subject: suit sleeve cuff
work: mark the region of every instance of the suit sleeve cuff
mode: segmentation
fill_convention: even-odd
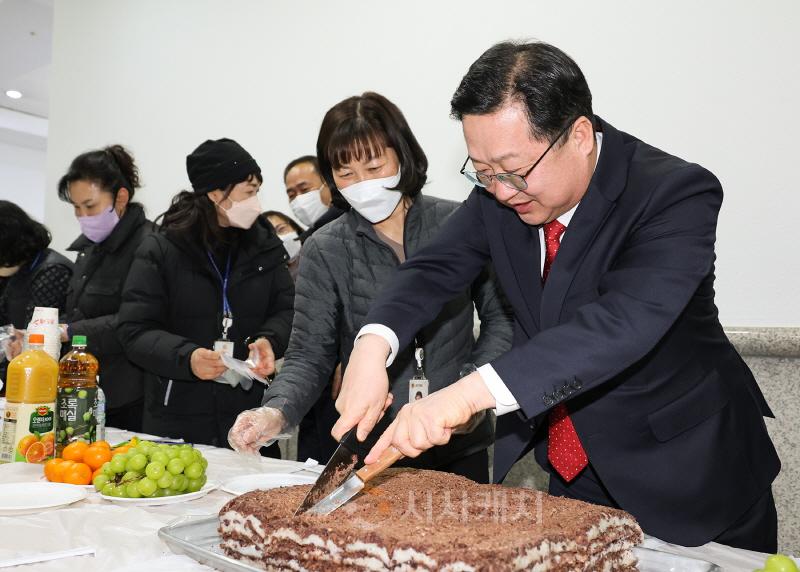
[[[391,365],[396,357],[399,350],[399,341],[396,334],[389,328],[381,324],[374,323],[365,325],[358,333],[355,340],[357,342],[359,338],[366,334],[374,334],[379,336],[385,340],[390,346],[390,352],[385,364],[387,368]]]
[[[495,399],[496,403],[496,415],[500,416],[520,409],[520,406],[512,394],[494,369],[490,364],[485,364],[477,369],[488,389]]]

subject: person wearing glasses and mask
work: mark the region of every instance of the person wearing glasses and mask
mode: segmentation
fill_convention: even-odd
[[[293,160],[284,169],[284,179],[287,196],[290,202],[290,207],[300,222],[308,228],[300,236],[301,244],[321,227],[336,219],[345,211],[333,203],[333,198],[330,190],[320,174],[319,163],[316,157],[312,155],[306,155]]]
[[[68,343],[73,335],[87,336],[87,350],[98,358],[100,365],[100,381],[106,397],[106,426],[138,431],[142,429],[144,371],[126,358],[124,350],[115,336],[115,332],[123,287],[136,251],[145,238],[154,231],[154,224],[146,218],[143,206],[133,200],[140,185],[138,169],[130,152],[120,145],[112,145],[102,149],[89,151],[76,157],[58,183],[58,197],[71,205],[82,233],[67,249],[77,253],[66,305],[62,318],[62,343]]]
[[[261,169],[249,153],[232,139],[206,140],[187,157],[187,171],[193,189],[176,194],[169,209],[163,214],[161,230],[147,238],[137,252],[123,294],[117,334],[131,360],[147,371],[143,430],[148,433],[216,446],[227,446],[227,433],[239,413],[260,404],[265,385],[244,383],[223,364],[223,354],[242,360],[252,360],[254,371],[265,378],[274,372],[274,361],[282,356],[288,342],[293,314],[294,287],[286,265],[289,256],[269,222],[262,217],[258,194],[262,180]],[[279,457],[277,444],[264,451],[265,455]]]
[[[469,157],[461,172],[476,186],[465,203],[448,221],[432,243],[407,262],[372,307],[350,357],[337,407],[341,414],[333,433],[337,437],[356,425],[362,434],[372,427],[386,403],[389,386],[386,370],[413,340],[416,332],[491,261],[515,314],[514,348],[451,385],[405,407],[384,433],[366,460],[371,464],[390,443],[411,458],[449,442],[453,429],[480,410],[497,411],[494,478],[500,482],[520,455],[534,447],[537,461],[550,475],[550,493],[628,510],[647,533],[678,545],[697,546],[711,541],[764,552],[776,552],[776,510],[770,487],[781,466],[763,420],[772,414],[753,376],[723,332],[713,298],[715,229],[722,198],[720,183],[709,171],[652,147],[593,114],[589,87],[574,60],[548,43],[503,43],[490,48],[471,66],[451,100],[452,116],[461,121]]]
[[[324,391],[338,362],[346,367],[356,334],[363,326],[372,301],[380,290],[393,282],[407,257],[425,250],[447,218],[459,207],[457,203],[422,194],[429,162],[400,110],[385,97],[369,92],[343,100],[325,113],[316,145],[321,174],[333,192],[341,195],[352,208],[338,219],[316,232],[303,246],[298,279],[293,332],[282,369],[265,395],[264,407],[242,414],[231,432],[230,441],[237,450],[250,451],[289,426],[297,425]],[[415,333],[416,345],[399,355],[389,371],[394,402],[387,403],[387,414],[394,417],[405,403],[412,401],[417,390],[427,393],[448,386],[467,370],[487,363],[509,349],[512,335],[510,315],[488,264],[468,284]],[[488,447],[493,441],[491,419],[486,415],[471,433],[458,435],[448,444],[407,463],[413,466],[436,469],[463,475],[480,482],[488,481]],[[473,308],[481,318],[480,337],[473,339]],[[417,373],[424,373],[425,381],[418,388],[410,383]],[[335,415],[326,429],[329,434]]]

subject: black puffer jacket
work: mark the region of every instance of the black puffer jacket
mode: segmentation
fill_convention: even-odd
[[[11,324],[17,329],[26,330],[36,306],[53,307],[63,311],[67,295],[68,284],[73,270],[73,263],[57,252],[47,248],[32,261],[27,262],[11,277],[0,279],[0,326]],[[0,380],[6,381],[8,362],[4,355],[0,352]],[[0,396],[4,395],[5,385],[0,390]]]
[[[88,344],[87,350],[99,359],[101,384],[106,395],[106,407],[111,410],[142,399],[144,372],[128,360],[116,337],[117,314],[122,300],[122,291],[137,249],[144,239],[154,231],[155,225],[146,219],[142,205],[130,204],[110,235],[101,243],[96,244],[82,235],[71,244],[67,250],[78,252],[70,285],[63,322],[68,324],[70,335],[86,335]]]
[[[145,387],[145,432],[149,415],[162,418],[175,417],[178,425],[185,416],[234,419],[239,412],[259,405],[263,395],[263,385],[255,383],[250,391],[196,378],[191,371],[190,358],[193,351],[201,347],[211,349],[222,333],[222,284],[205,251],[200,245],[173,238],[162,231],[148,237],[137,252],[124,292],[117,333],[130,359],[148,372]],[[282,356],[288,343],[293,313],[294,286],[286,266],[288,255],[268,222],[260,218],[248,231],[240,231],[233,250],[228,292],[233,318],[228,338],[235,342],[235,358],[246,359],[248,352],[246,338],[267,337],[277,358]]]
[[[297,288],[292,336],[282,370],[265,395],[265,405],[281,409],[291,424],[297,424],[323,391],[336,364],[340,362],[346,367],[356,335],[363,325],[371,303],[383,287],[390,284],[400,263],[392,249],[378,237],[370,223],[355,211],[351,210],[315,233],[303,245]],[[512,324],[508,308],[493,277],[493,271],[488,267],[470,288],[447,305],[435,320],[422,330],[419,336],[425,351],[425,371],[430,383],[430,393],[459,380],[459,372],[468,362],[482,366],[511,348]],[[408,258],[430,241],[446,218],[458,207],[458,203],[433,197],[418,195],[408,212],[404,231],[405,251]],[[417,466],[436,467],[485,448],[492,442],[493,436],[489,418],[471,434],[455,436],[448,445],[430,450],[411,463]],[[394,400],[390,413],[393,417],[408,400],[408,381],[414,374],[414,347],[410,347],[398,355],[388,372]],[[481,320],[481,334],[476,342],[473,336],[474,306]]]

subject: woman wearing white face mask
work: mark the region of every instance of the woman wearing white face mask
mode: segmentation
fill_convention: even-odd
[[[265,376],[273,374],[275,360],[283,355],[291,329],[294,287],[286,265],[289,256],[270,224],[262,218],[258,194],[262,179],[260,168],[250,154],[235,141],[222,139],[205,141],[187,157],[187,169],[193,190],[179,193],[163,216],[161,231],[148,238],[137,253],[123,295],[117,332],[131,360],[147,372],[143,431],[164,436],[179,437],[191,442],[225,446],[227,432],[239,412],[260,402],[264,386],[258,383],[247,389],[218,382],[227,376],[222,354],[255,361],[257,374]],[[279,449],[274,445],[265,454],[279,457]]]
[[[75,158],[59,181],[57,191],[60,199],[71,205],[82,233],[67,249],[76,253],[74,270],[65,309],[62,315],[62,342],[68,342],[73,334],[87,336],[88,350],[97,357],[100,363],[101,384],[106,395],[106,424],[110,426],[140,432],[143,406],[143,372],[128,360],[114,333],[123,286],[136,251],[146,236],[154,231],[154,224],[146,218],[143,207],[132,199],[140,185],[138,170],[131,153],[119,144],[83,153]]]
[[[301,247],[301,235],[303,231],[302,227],[295,221],[283,213],[278,211],[270,210],[261,214],[272,226],[283,243],[289,257],[288,267],[293,280],[296,279],[298,269],[299,255]]]
[[[321,172],[334,194],[334,203],[351,210],[325,226],[304,243],[298,279],[293,333],[281,372],[266,393],[264,407],[241,414],[229,438],[236,449],[250,451],[282,429],[297,424],[322,393],[337,362],[346,367],[356,334],[362,326],[371,302],[383,286],[390,284],[400,263],[424,247],[458,203],[422,195],[421,190],[426,181],[427,159],[399,109],[385,98],[372,92],[341,101],[326,114],[316,143]],[[410,380],[417,372],[414,347],[401,352],[389,369],[393,399],[386,414],[393,416],[420,391],[427,394],[458,380],[462,371],[486,363],[510,347],[513,327],[489,267],[470,288],[453,300],[431,324],[418,333],[417,344],[424,352],[425,384],[411,386]],[[449,445],[431,451],[406,464],[454,472],[485,483],[488,479],[487,447],[494,439],[488,417],[470,434],[454,437]],[[477,342],[473,337],[473,310],[476,306],[481,319],[481,334]]]

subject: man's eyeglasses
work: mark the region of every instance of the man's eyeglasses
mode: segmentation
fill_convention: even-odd
[[[466,166],[470,159],[468,155],[460,171],[468,180],[474,184],[487,189],[491,184],[493,178],[510,188],[519,191],[525,191],[528,187],[527,178],[533,170],[544,158],[557,142],[571,127],[575,120],[569,122],[562,130],[552,141],[545,151],[541,155],[524,174],[504,172],[493,174],[489,174],[478,171],[466,171]]]

